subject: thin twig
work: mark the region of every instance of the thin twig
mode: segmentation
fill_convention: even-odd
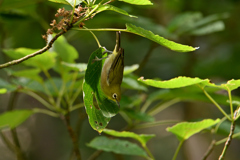
[[[213,104],[219,109],[226,118],[228,118],[229,121],[233,121],[232,120],[228,115],[221,107],[207,92],[205,89],[199,86],[202,90],[204,93]]]
[[[235,122],[237,115],[237,109],[234,114],[231,126],[230,133],[229,133],[227,141],[226,141],[222,152],[220,156],[219,155],[219,160],[223,160],[227,150],[230,144],[233,137],[234,132],[235,128]]]
[[[216,142],[216,140],[212,140],[212,141],[206,152],[203,157],[202,160],[206,160],[213,150]]]
[[[73,150],[77,158],[77,160],[81,160],[81,156],[78,143],[78,139],[72,127],[71,128],[70,119],[70,113],[68,112],[64,117],[65,123],[67,127],[67,129],[72,140],[73,146]]]
[[[100,150],[98,150],[94,152],[88,159],[89,160],[94,160],[100,156],[100,154],[104,151]]]
[[[13,142],[14,150],[18,160],[24,160],[26,159],[21,149],[21,147],[18,137],[16,129],[12,129],[9,131],[11,131]],[[16,105],[15,105],[17,101],[18,96],[18,92],[16,91],[11,94],[7,108],[8,112],[9,111],[13,110]]]
[[[116,0],[111,0],[107,2],[102,5],[106,5]]]
[[[47,45],[41,49],[33,53],[19,59],[8,62],[0,65],[0,69],[8,67],[14,65],[18,64],[28,59],[37,55],[39,55],[45,52],[51,48],[53,44],[57,39],[58,37],[67,32],[67,30],[68,30],[72,27],[70,26],[68,27],[64,30],[63,30],[54,36],[48,44],[47,42]]]
[[[15,149],[16,151],[15,147],[10,141],[4,134],[1,130],[0,132],[0,135],[3,141],[7,146],[8,148],[9,149],[13,152],[15,153]]]

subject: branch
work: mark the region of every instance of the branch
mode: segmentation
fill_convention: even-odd
[[[65,29],[64,29],[53,37],[49,43],[44,47],[38,51],[28,55],[19,59],[8,62],[0,65],[0,69],[8,67],[14,65],[18,64],[30,58],[43,53],[50,49],[55,41],[57,40],[57,38],[67,32],[72,26],[69,26]]]
[[[71,128],[70,119],[70,115],[69,110],[68,112],[64,117],[65,123],[67,127],[67,129],[72,140],[73,146],[73,150],[77,158],[77,160],[81,160],[81,156],[78,143],[78,139],[72,127]]]
[[[206,152],[203,157],[202,160],[206,160],[213,150],[215,146],[216,141],[214,140],[212,140],[212,141]]]
[[[229,133],[227,141],[226,141],[222,152],[220,156],[219,155],[219,160],[223,160],[226,152],[232,140],[235,128],[235,121],[236,123],[235,119],[236,120],[238,110],[236,110],[234,114],[234,115],[231,126],[230,133]]]

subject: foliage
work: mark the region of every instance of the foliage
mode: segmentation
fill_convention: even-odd
[[[47,23],[48,16],[42,17],[37,12],[37,1],[24,0],[19,8],[19,1],[6,1],[0,2],[0,23],[6,23],[4,29],[12,37],[8,39],[5,34],[0,35],[2,46],[0,56],[5,57],[1,61],[0,93],[1,97],[10,96],[5,112],[0,115],[0,129],[1,137],[6,145],[13,151],[19,160],[30,159],[24,155],[19,142],[16,130],[31,121],[31,117],[37,117],[36,113],[41,113],[48,117],[52,117],[63,120],[72,141],[72,149],[70,158],[87,159],[82,153],[82,146],[87,146],[97,150],[89,159],[97,158],[101,152],[110,152],[117,155],[125,155],[138,156],[145,159],[161,159],[152,149],[151,144],[162,143],[153,140],[158,139],[159,134],[140,134],[136,129],[155,127],[159,129],[161,125],[173,126],[165,129],[177,136],[179,144],[172,159],[177,159],[180,149],[184,142],[198,133],[214,134],[212,141],[213,145],[207,150],[206,159],[215,145],[230,144],[233,138],[239,139],[239,127],[236,123],[240,114],[240,97],[236,94],[240,85],[239,77],[229,77],[236,78],[228,81],[226,77],[224,82],[213,83],[207,73],[204,80],[197,74],[181,72],[169,80],[160,80],[157,74],[151,79],[139,78],[140,73],[144,75],[147,61],[149,61],[150,54],[158,50],[157,45],[161,44],[161,52],[190,52],[173,55],[180,61],[183,56],[193,57],[204,47],[203,41],[199,48],[193,40],[199,36],[212,35],[225,29],[225,24],[223,20],[231,16],[227,13],[215,13],[205,16],[200,12],[188,12],[180,13],[169,21],[166,27],[157,24],[140,12],[144,8],[154,12],[155,3],[148,0],[121,0],[115,2],[104,0],[47,0],[50,2],[41,2],[57,10],[56,19],[52,20],[50,29]],[[105,96],[101,88],[100,81],[101,72],[104,61],[93,61],[96,57],[101,58],[105,57],[105,48],[101,44],[105,44],[102,37],[98,32],[119,31],[130,36],[122,42],[125,49],[125,61],[131,60],[131,65],[136,60],[138,64],[125,66],[122,87],[123,92],[120,107]],[[216,106],[220,114],[205,116],[197,116],[198,118],[176,120],[179,115],[173,115],[173,121],[170,117],[160,121],[158,114],[164,116],[165,110],[171,106],[189,104],[190,101],[196,104],[202,104],[210,111],[205,104],[210,103]],[[16,20],[27,26],[28,22],[37,23],[31,26],[37,32],[27,33],[27,29],[22,31],[9,26]],[[21,104],[24,109],[16,109],[19,95],[28,96],[40,103],[41,107],[34,104],[27,108],[29,100]],[[103,135],[95,136],[88,139],[89,134],[79,139],[79,135],[88,134],[93,130],[85,131],[81,125],[86,117],[92,129]],[[43,38],[48,41],[46,46],[42,48],[43,40],[39,40],[40,43],[36,45],[29,37],[36,37],[41,35],[42,28],[47,31]],[[83,49],[89,40],[86,32],[90,32],[99,47]],[[159,62],[169,66],[163,57],[157,60],[157,65],[150,71],[154,73],[161,72],[162,68]],[[200,71],[206,63],[212,63],[211,55],[206,55],[210,58],[197,66]],[[229,145],[225,145],[222,153],[216,153],[223,159]],[[146,48],[150,49],[140,63],[141,52],[145,52]],[[194,59],[189,59],[185,68],[191,67]],[[5,135],[9,130],[12,134],[13,142]],[[78,121],[76,130],[73,126],[72,120]],[[220,140],[214,135],[229,136]],[[114,46],[113,42],[108,41],[107,47]],[[164,74],[172,75],[169,70],[164,70]],[[114,28],[118,26],[124,26],[125,23],[126,29]],[[89,63],[83,63],[86,55]],[[137,44],[132,39],[138,36]],[[206,72],[216,69],[210,67]],[[35,25],[43,27],[39,30]],[[181,40],[185,44],[176,43]],[[108,15],[109,11],[115,16]],[[26,41],[28,45],[21,45]],[[51,12],[51,18],[55,15]],[[217,69],[221,71],[224,67]],[[139,142],[134,144],[133,140]],[[134,59],[130,57],[136,55]],[[230,106],[227,110],[225,106]],[[76,112],[79,116],[74,116]],[[21,41],[17,40],[20,36]],[[163,48],[170,49],[165,51]]]

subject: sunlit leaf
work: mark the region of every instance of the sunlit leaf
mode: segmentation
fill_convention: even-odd
[[[207,79],[194,78],[186,77],[176,77],[178,78],[174,78],[169,80],[164,81],[160,81],[148,79],[139,78],[138,80],[143,83],[154,87],[161,88],[177,88],[184,87],[196,84],[203,83],[207,83],[210,81]]]
[[[4,94],[8,91],[7,90],[6,88],[0,88],[0,94]]]
[[[137,64],[135,64],[131,66],[125,66],[124,69],[124,75],[126,75],[131,73],[135,71],[139,68],[139,65]]]
[[[121,1],[132,4],[137,5],[153,5],[153,2],[152,4],[150,0],[118,0]]]
[[[122,83],[122,87],[129,89],[138,90],[147,91],[147,87],[136,80],[138,79],[134,77],[136,76],[124,76],[123,79]]]
[[[73,70],[80,71],[81,72],[86,71],[87,67],[87,64],[85,63],[72,63],[62,62],[61,64],[72,69]]]
[[[121,132],[113,130],[108,129],[104,129],[104,131],[103,132],[109,135],[116,136],[114,137],[119,137],[132,138],[140,142],[142,146],[146,146],[147,141],[156,136],[152,134],[151,135],[143,134],[141,134],[139,135],[133,132],[123,131]]]
[[[131,24],[126,24],[127,29],[126,29],[127,31],[141,36],[149,39],[157,43],[174,51],[183,52],[189,52],[198,49],[190,46],[180,44],[166,39],[158,35],[156,35],[150,31],[144,29]]]
[[[30,117],[33,113],[33,111],[29,110],[15,110],[13,111],[9,111],[4,113],[0,115],[0,130],[6,128],[10,128],[12,129],[18,126]]]
[[[171,127],[168,127],[167,130],[168,131],[176,135],[179,141],[187,140],[188,138],[197,133],[205,129],[214,125],[220,121],[220,119],[213,120],[211,119],[206,119],[199,122],[182,122],[175,125]]]
[[[119,154],[131,155],[138,156],[147,157],[147,155],[145,151],[142,148],[135,144],[127,141],[126,140],[112,139],[108,138],[104,136],[94,138],[89,144],[87,144],[88,146],[96,149],[105,151],[109,152],[113,152]]]

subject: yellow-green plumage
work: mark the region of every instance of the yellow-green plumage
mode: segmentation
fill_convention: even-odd
[[[117,32],[116,35],[116,44],[114,50],[112,54],[108,55],[108,58],[106,59],[102,68],[101,77],[101,87],[104,93],[107,97],[108,98],[117,102],[118,106],[121,98],[121,88],[120,88],[122,81],[123,77],[124,63],[124,52],[123,48],[120,47],[120,32]]]

